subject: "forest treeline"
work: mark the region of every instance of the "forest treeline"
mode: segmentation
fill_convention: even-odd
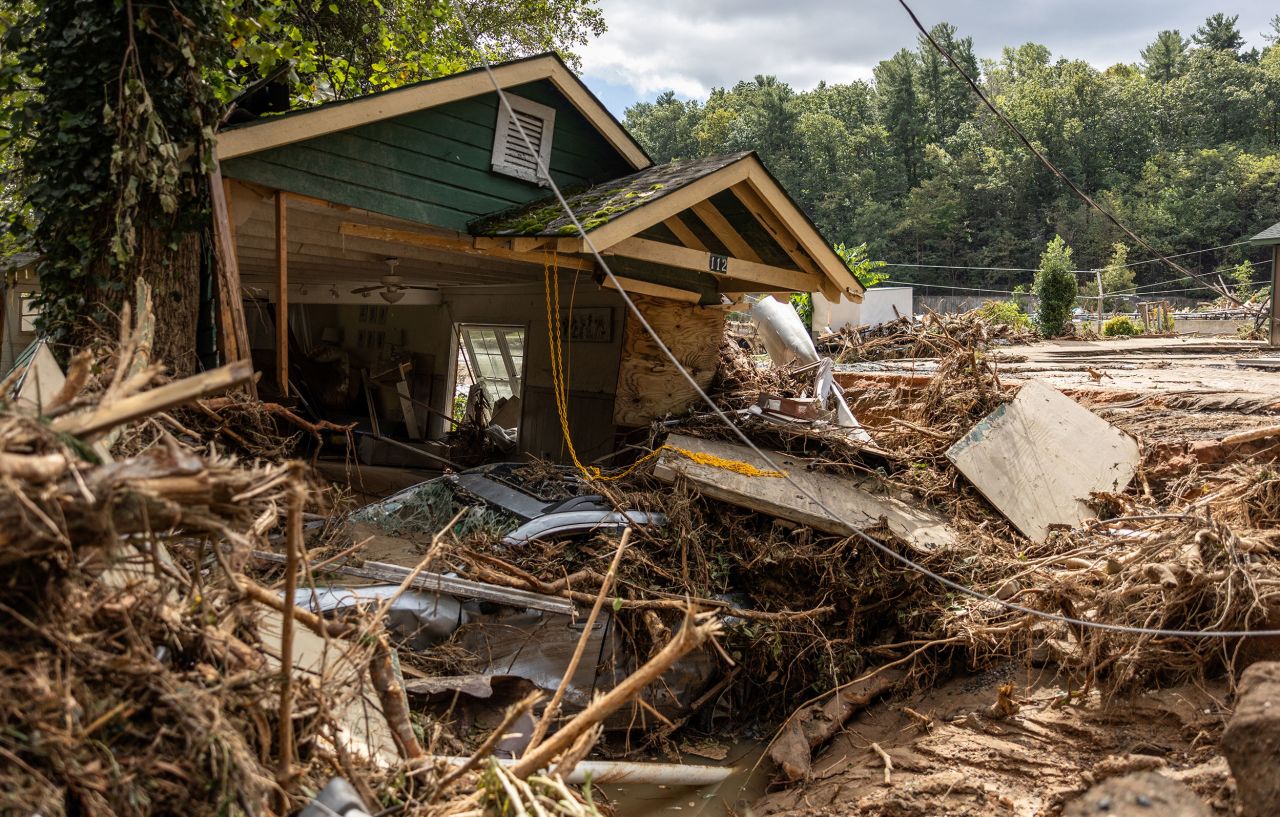
[[[898,263],[1035,268],[1048,242],[1059,233],[1072,248],[1079,269],[1102,268],[1113,256],[1116,242],[1129,243],[1132,261],[1151,257],[1056,179],[981,102],[961,76],[921,37],[914,49],[903,49],[875,67],[873,81],[826,85],[802,93],[768,75],[713,90],[706,101],[679,99],[669,92],[626,109],[626,124],[659,162],[755,149],[832,241],[869,245],[869,257]],[[1280,14],[1272,20],[1265,50],[1247,49],[1235,17],[1216,13],[1188,38],[1178,31],[1160,31],[1134,62],[1101,70],[1081,60],[1055,57],[1035,42],[1004,49],[1000,60],[977,60],[971,39],[944,22],[931,32],[1023,132],[1069,177],[1161,252],[1175,254],[1235,243],[1280,219]],[[1031,272],[889,267],[893,280],[953,286],[1004,289],[1031,282]],[[1195,274],[1247,260],[1265,264],[1265,252],[1241,245],[1179,259]],[[1170,289],[1192,284],[1158,263],[1136,266],[1138,284],[1171,281]]]

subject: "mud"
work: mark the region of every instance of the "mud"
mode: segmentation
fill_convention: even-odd
[[[1024,664],[1010,665],[981,675],[955,679],[927,692],[875,704],[846,725],[846,729],[814,763],[809,783],[765,795],[752,810],[755,815],[819,816],[956,817],[963,815],[1008,815],[1012,817],[1051,817],[1098,782],[1132,772],[1153,770],[1187,785],[1217,814],[1226,814],[1230,796],[1228,768],[1217,746],[1228,715],[1225,685],[1183,686],[1104,702],[1095,691],[1081,696]],[[1013,683],[1012,707],[999,705],[1002,685]],[[872,744],[878,745],[893,761],[887,784],[884,761]],[[1017,710],[1000,718],[1000,711]]]

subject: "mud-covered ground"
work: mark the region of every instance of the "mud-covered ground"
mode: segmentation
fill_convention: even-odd
[[[1187,784],[1220,814],[1228,814],[1232,783],[1217,744],[1228,715],[1226,685],[1182,686],[1104,702],[1095,691],[1077,698],[1043,670],[1012,663],[980,675],[956,678],[934,689],[877,703],[847,723],[845,730],[814,762],[814,778],[805,784],[764,795],[751,811],[759,816],[959,817],[963,815],[1005,815],[1023,817],[1058,814],[1063,806],[1099,780],[1133,771],[1152,769]],[[992,715],[1002,686],[1011,683],[1018,711],[1002,718]],[[892,759],[892,771],[886,777],[884,761],[876,745]]]

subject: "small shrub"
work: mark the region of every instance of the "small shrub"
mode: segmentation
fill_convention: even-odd
[[[1000,301],[991,300],[986,302],[977,310],[979,315],[987,322],[995,324],[1005,325],[1018,330],[1025,330],[1030,328],[1031,322],[1030,318],[1016,300]]]
[[[1102,335],[1108,337],[1131,337],[1141,334],[1143,330],[1141,325],[1127,316],[1119,315],[1108,320],[1103,324]]]
[[[1039,269],[1036,274],[1033,285],[1033,292],[1039,299],[1039,306],[1036,318],[1037,327],[1041,335],[1046,338],[1055,337],[1062,334],[1070,324],[1070,315],[1078,293],[1078,284],[1072,265],[1072,250],[1060,236],[1055,236],[1042,255]]]

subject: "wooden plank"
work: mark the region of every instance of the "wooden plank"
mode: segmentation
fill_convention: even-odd
[[[1051,525],[1075,526],[1096,514],[1084,503],[1093,491],[1122,492],[1134,476],[1141,459],[1137,441],[1042,381],[1031,380],[1022,385],[1015,400],[993,411],[948,450],[947,457],[970,482],[1027,537],[1039,543],[1047,537]]]
[[[769,233],[777,244],[800,269],[815,275],[820,274],[815,264],[803,250],[798,240],[783,224],[749,184],[739,183],[730,189],[748,211]]]
[[[569,616],[577,616],[576,607],[571,601],[556,597],[423,571],[409,584],[411,588],[461,597],[494,602],[518,608],[532,609]],[[333,565],[322,568],[320,574],[338,574],[398,584],[402,583],[414,570],[394,564],[363,560],[360,566]],[[253,550],[251,556],[261,561],[283,564],[286,560],[282,554]]]
[[[191,402],[201,397],[222,392],[251,380],[254,371],[248,361],[237,362],[102,405],[88,413],[64,415],[54,420],[50,425],[56,431],[87,437],[126,423]]]
[[[471,237],[446,238],[436,235],[401,229],[346,222],[340,226],[340,234],[417,246],[446,249],[469,254],[521,261],[543,265],[547,259],[540,252],[522,252],[497,248],[478,248]],[[590,271],[594,269],[594,261],[560,255],[557,262],[561,268],[577,269]]]
[[[730,278],[742,281],[750,281],[789,291],[812,292],[818,287],[820,280],[816,275],[772,266],[735,257],[725,258],[723,271],[717,271],[712,263],[713,255],[707,252],[637,237],[632,237],[616,243],[603,253],[617,255],[715,275],[719,278]]]
[[[654,418],[683,413],[701,402],[696,391],[672,364],[641,324],[628,313],[624,332],[623,345],[614,405],[614,424],[622,426],[647,426]],[[723,310],[637,295],[632,300],[658,335],[701,388],[707,389],[716,370],[724,327],[725,314]]]
[[[715,236],[729,251],[735,257],[762,264],[760,256],[723,215],[708,198],[692,205],[691,209],[707,226]]]
[[[219,302],[219,342],[227,344],[221,348],[224,363],[252,360],[243,305],[243,295],[240,276],[234,215],[231,210],[230,181],[223,179],[219,170],[215,169],[208,175],[213,215],[213,239],[216,265],[215,278]],[[251,378],[246,385],[250,397],[257,399],[256,384]]]
[[[1280,243],[1273,245],[1271,303],[1269,344],[1274,347],[1280,346]]]
[[[686,303],[696,304],[700,302],[702,297],[699,293],[616,275],[612,278],[605,276],[601,282],[601,286],[610,289],[621,289],[631,294],[648,296]],[[615,285],[615,279],[620,286]]]
[[[287,233],[287,196],[283,191],[277,191],[275,195],[275,257],[276,287],[275,317],[276,329],[276,371],[279,394],[286,398],[289,393],[289,338],[288,315],[288,256]]]
[[[709,251],[708,248],[677,214],[663,221],[664,225],[668,227],[685,246],[696,250]]]
[[[812,460],[772,451],[767,452],[770,459],[791,478],[745,475],[716,466],[700,464],[678,453],[667,451],[660,456],[654,470],[655,478],[672,483],[680,476],[688,480],[704,495],[839,536],[875,528],[884,523],[893,534],[921,550],[930,551],[954,544],[955,535],[942,516],[884,494],[873,480],[826,474],[811,470]],[[772,470],[767,462],[745,446],[672,434],[666,445],[690,451],[747,463],[763,471]],[[821,506],[809,499],[792,481],[820,501]]]
[[[476,237],[473,241],[473,246],[477,249],[503,249],[526,253],[541,249],[554,239],[543,237],[514,237],[510,238]]]

